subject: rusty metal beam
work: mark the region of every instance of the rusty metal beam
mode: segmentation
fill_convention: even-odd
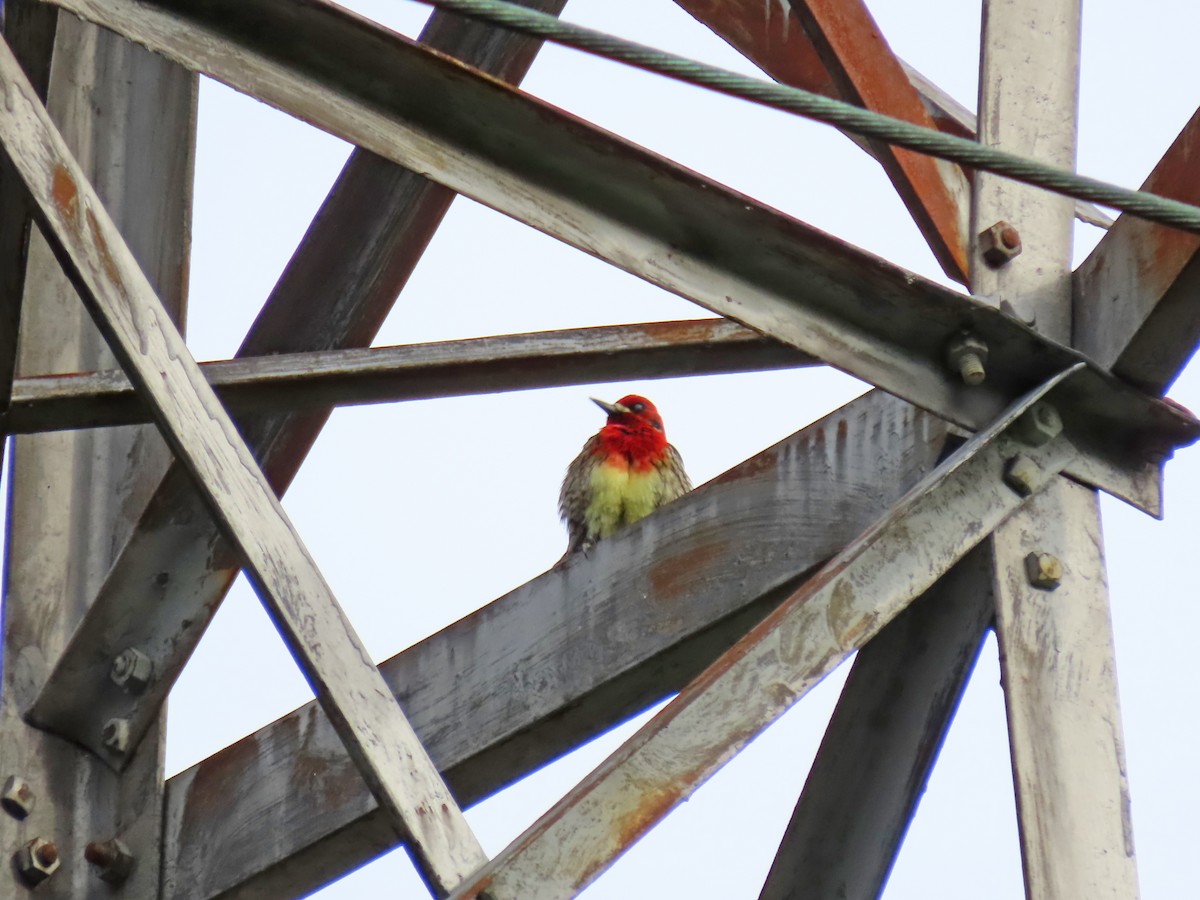
[[[146,43],[169,56],[420,171],[467,195],[706,307],[770,335],[970,429],[983,427],[1033,384],[1073,364],[1077,355],[1044,339],[998,311],[896,269],[778,213],[657,157],[320,0],[213,0],[184,4],[169,0],[53,0],[57,4]],[[1092,447],[1070,473],[1152,512],[1161,502],[1157,463],[1132,457],[1113,460],[1109,451]],[[1095,369],[1070,382],[1081,394],[1064,410],[1109,415],[1123,424],[1136,419],[1149,425],[1147,432],[1191,433],[1187,415],[1130,393],[1124,397],[1139,413],[1118,412],[1112,402],[1118,383]],[[987,382],[968,388],[946,363],[946,345],[967,328],[990,345]],[[1110,443],[1109,427],[1077,430],[1081,438]],[[293,38],[285,43],[262,35],[284,33]],[[403,82],[405,92],[385,87]],[[1108,463],[1093,467],[1108,452]]]
[[[192,486],[186,470],[173,465],[147,503],[137,527],[124,544],[42,690],[37,709],[40,721],[101,754],[100,726],[111,718],[127,719],[133,745],[148,726],[207,627],[240,567]],[[452,201],[454,193],[367,151],[355,150],[238,352],[243,357],[303,350],[322,350],[369,345]],[[285,492],[328,416],[326,411],[262,416],[240,424],[243,434],[277,494]],[[434,14],[422,36],[439,50],[461,54],[483,69],[499,76],[520,79],[540,45],[444,14]],[[113,659],[127,647],[137,647],[153,661],[155,678],[140,694],[128,694],[109,682],[106,673]],[[562,0],[536,0],[538,9],[561,10]]]
[[[398,833],[406,836],[418,870],[437,895],[445,893],[487,858],[449,792],[379,674],[230,419],[207,384],[157,296],[5,43],[0,42],[0,77],[7,95],[0,117],[0,143],[30,192],[42,231],[113,352],[153,410],[159,430],[192,477],[199,493],[242,558],[243,567],[362,775]],[[129,755],[128,722],[113,718],[103,728],[103,750],[120,771]]]
[[[242,415],[530,389],[597,382],[769,370],[819,364],[810,356],[723,318],[586,328],[390,347],[272,355],[200,364],[201,371],[231,414]],[[15,383],[9,427],[13,434],[150,421],[150,414],[123,372],[118,371],[21,379]]]
[[[862,0],[789,0],[790,6],[837,87],[840,99],[933,129],[936,125]],[[960,166],[875,141],[871,147],[948,277],[965,284],[968,277],[966,227],[970,196],[969,184]]]
[[[1073,312],[1074,346],[1113,372],[1152,393],[1164,394],[1192,356],[1200,336],[1200,314],[1196,300],[1200,293],[1200,237],[1122,216],[1073,275]],[[1200,202],[1200,110],[1196,111],[1143,184],[1145,190],[1187,202]]]
[[[796,580],[834,553],[935,467],[947,437],[945,423],[875,390],[727,472],[647,519],[511,592],[382,664],[381,670],[461,802],[474,803],[682,686],[769,610]],[[396,844],[319,708],[311,703],[168,781],[165,892],[176,900],[201,900],[293,896],[343,873]]]
[[[987,548],[977,547],[858,652],[759,900],[874,900],[879,897],[927,782],[995,613],[990,583],[991,567]]]
[[[1076,451],[1064,433],[1035,448],[1018,439],[1021,417],[1042,399],[1058,405],[1064,398],[1053,389],[1072,374],[1062,373],[1017,402],[990,428],[970,440],[685,688],[680,694],[509,846],[452,893],[453,900],[487,896],[496,900],[556,900],[575,896],[631,845],[856,649],[866,643],[911,602],[1057,474]],[[1005,481],[1017,458],[1029,470],[1019,493]]]

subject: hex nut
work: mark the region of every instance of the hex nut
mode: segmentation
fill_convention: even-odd
[[[982,383],[986,376],[985,366],[988,358],[988,348],[985,342],[970,334],[961,334],[952,339],[948,344],[946,350],[946,362],[951,369],[958,372],[965,384],[973,386]]]
[[[95,867],[101,880],[113,885],[120,885],[128,879],[134,864],[134,858],[128,846],[118,838],[102,842],[92,841],[85,847],[85,858],[89,864]]]
[[[991,268],[998,268],[1006,264],[1021,253],[1022,249],[1020,235],[1017,229],[1006,221],[1000,220],[979,234],[979,249],[984,260]]]
[[[1060,560],[1053,554],[1035,551],[1028,554],[1025,558],[1026,573],[1030,584],[1037,588],[1045,590],[1055,590],[1062,581],[1062,565]]]
[[[130,724],[128,720],[123,718],[110,719],[103,727],[102,734],[102,743],[108,749],[119,754],[123,754],[128,750],[130,735]]]
[[[137,649],[132,647],[124,649],[114,660],[110,672],[110,677],[112,681],[130,693],[141,693],[149,684],[153,677],[153,662],[148,656]]]
[[[11,774],[4,782],[3,789],[0,793],[0,804],[7,813],[16,819],[23,820],[32,812],[36,799],[31,787],[24,779]]]
[[[1034,492],[1042,474],[1040,466],[1030,458],[1021,453],[1007,460],[1003,477],[1004,482],[1013,490],[1022,497],[1028,497]]]
[[[36,886],[54,874],[61,864],[56,846],[50,841],[40,837],[36,837],[16,850],[13,858],[15,867],[23,880],[30,886]]]
[[[1055,406],[1043,401],[1036,403],[1020,417],[1014,430],[1015,436],[1024,443],[1032,447],[1040,447],[1048,443],[1063,431],[1063,422]]]

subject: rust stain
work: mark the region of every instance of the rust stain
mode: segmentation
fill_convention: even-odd
[[[59,164],[54,167],[51,192],[53,200],[63,222],[74,232],[78,233],[78,187],[69,172],[63,165]]]
[[[648,572],[652,591],[651,600],[670,603],[690,597],[691,589],[714,559],[724,559],[726,555],[722,543],[707,541],[676,555],[658,559]]]
[[[100,229],[98,221],[92,211],[88,209],[85,214],[92,241],[100,258],[101,263],[106,275],[112,284],[121,289],[124,294],[120,273],[118,268],[106,241]]]

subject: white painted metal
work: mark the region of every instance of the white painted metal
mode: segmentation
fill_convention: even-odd
[[[211,390],[140,268],[41,105],[7,45],[0,42],[0,84],[5,96],[0,108],[0,141],[28,187],[55,252],[122,365],[153,409],[162,433],[192,475],[211,510],[243,555],[244,568],[363,775],[397,830],[408,838],[418,869],[438,894],[447,889],[487,859],[457,806],[288,519],[230,419]]]
[[[1129,826],[1123,755],[1097,509],[1090,491],[1062,482],[994,534],[997,622],[1028,900],[1064,900],[1083,897],[1136,898],[1136,872]],[[980,134],[983,141],[1068,168],[1074,167],[1080,24],[1080,0],[985,0],[980,81]],[[1067,200],[978,173],[973,211],[976,234],[998,220],[1008,221],[1021,233],[1022,253],[1001,267],[989,268],[974,251],[973,289],[986,300],[1006,304],[1050,337],[1067,343],[1071,336],[1071,286],[1072,206]],[[1069,582],[1050,594],[1030,586],[1023,556],[1034,549],[1056,553],[1070,574]]]

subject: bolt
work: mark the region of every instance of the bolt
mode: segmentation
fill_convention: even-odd
[[[1025,558],[1025,564],[1027,576],[1031,585],[1044,590],[1053,590],[1060,585],[1062,577],[1062,565],[1059,559],[1052,554],[1044,552],[1030,552]]]
[[[28,885],[35,886],[50,877],[61,865],[57,849],[51,841],[36,836],[17,850],[13,858],[17,870]]]
[[[1021,253],[1022,247],[1018,230],[1008,222],[1000,220],[979,234],[979,246],[984,260],[991,268],[999,268]]]
[[[1024,443],[1032,447],[1041,447],[1062,433],[1063,425],[1061,417],[1054,406],[1043,401],[1036,403],[1020,417],[1014,430],[1015,436]]]
[[[110,677],[112,681],[130,693],[141,693],[149,684],[153,676],[153,663],[151,659],[136,648],[126,648],[114,659],[110,672]]]
[[[119,754],[124,754],[128,749],[130,734],[130,725],[128,720],[123,718],[115,718],[109,720],[104,726],[102,732],[102,743],[108,749]]]
[[[19,820],[23,820],[31,813],[35,803],[35,796],[29,784],[23,779],[15,775],[10,775],[4,783],[2,793],[0,793],[0,805],[10,815]]]
[[[946,349],[946,360],[951,369],[957,370],[966,385],[978,385],[984,381],[986,374],[984,367],[988,357],[988,347],[983,341],[968,333],[964,333],[951,340]]]
[[[1037,486],[1042,474],[1041,469],[1036,462],[1024,455],[1019,454],[1007,460],[1003,477],[1006,484],[1018,494],[1023,497],[1031,496]]]
[[[98,876],[108,884],[119,885],[125,882],[131,873],[134,862],[134,858],[128,846],[118,838],[102,842],[93,841],[87,844],[85,851],[85,858],[87,862],[96,867]]]

